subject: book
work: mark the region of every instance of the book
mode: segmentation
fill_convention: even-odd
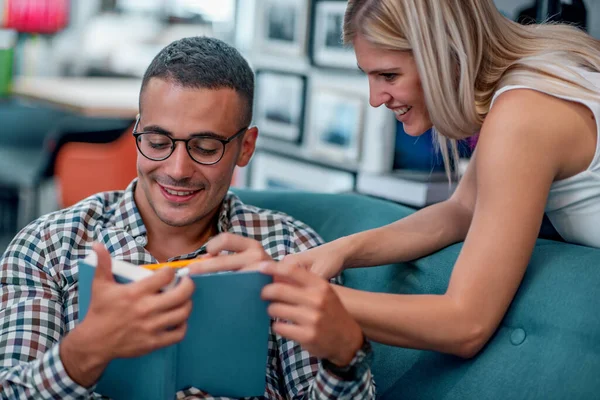
[[[261,289],[272,281],[272,277],[253,271],[190,275],[196,286],[192,298],[193,305],[185,338],[180,342],[136,358],[121,358],[111,361],[96,386],[96,392],[114,399],[173,399],[177,391],[193,386],[215,396],[239,397],[262,396],[265,391],[270,319],[267,312],[268,303],[260,298]],[[97,255],[93,252],[79,263],[79,321],[83,320],[89,308],[92,282],[97,262]],[[117,282],[125,284],[153,275],[153,271],[123,261],[112,259],[112,270]]]

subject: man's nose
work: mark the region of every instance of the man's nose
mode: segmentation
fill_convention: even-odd
[[[174,179],[181,179],[190,177],[194,171],[197,163],[193,160],[191,158],[187,151],[185,142],[176,142],[174,150],[170,157],[165,160],[167,164],[166,172]]]

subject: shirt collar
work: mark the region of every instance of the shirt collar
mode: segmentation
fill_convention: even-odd
[[[135,237],[145,235],[147,231],[134,199],[134,193],[139,179],[135,178],[122,193],[121,199],[114,204],[114,212],[112,222],[116,228],[125,230]]]

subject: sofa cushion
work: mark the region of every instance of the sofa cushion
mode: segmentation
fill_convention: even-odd
[[[381,398],[389,399],[465,399],[526,398],[552,399],[573,398],[595,398],[600,396],[600,309],[600,250],[539,239],[523,282],[498,330],[480,354],[469,360],[434,352],[397,348],[374,343],[375,356],[372,368]],[[411,213],[411,209],[388,202],[357,195],[335,195],[286,192],[264,192],[236,191],[245,202],[261,207],[283,211],[313,227],[327,241],[356,232],[390,223]],[[346,270],[343,275],[346,286],[375,292],[441,294],[445,292],[454,263],[462,246],[456,244],[412,263]]]

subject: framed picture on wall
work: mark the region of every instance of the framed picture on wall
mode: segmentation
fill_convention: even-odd
[[[344,14],[347,4],[345,1],[317,1],[315,8],[313,40],[312,51],[312,58],[313,64],[319,66],[352,69],[358,71],[357,63],[354,51],[351,47],[345,46],[342,41],[342,30]]]
[[[283,140],[299,143],[302,135],[306,89],[306,76],[265,70],[257,70],[256,87],[255,118],[260,134]]]
[[[256,39],[260,52],[291,56],[302,56],[306,54],[306,42],[309,20],[308,16],[309,12],[309,5],[308,0],[257,0],[257,8]]]
[[[333,169],[265,152],[257,152],[250,163],[250,188],[258,190],[292,190],[329,193],[336,193],[353,191],[355,184],[355,175],[350,172]]]
[[[339,90],[315,86],[312,91],[310,101],[309,147],[314,154],[332,161],[343,163],[348,162],[355,165],[360,161],[365,103],[364,97],[351,92],[346,92]]]

